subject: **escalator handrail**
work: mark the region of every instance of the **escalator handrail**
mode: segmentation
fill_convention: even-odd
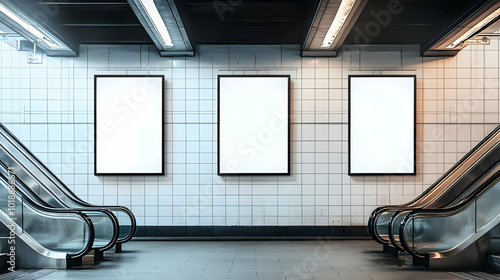
[[[399,210],[418,209],[416,208],[418,207],[406,206],[388,205],[390,206],[386,206],[378,207],[376,210],[380,208],[382,210],[374,215],[375,211],[372,212],[372,214],[369,219],[368,224],[368,228],[371,235],[374,240],[381,244],[389,244],[385,240],[381,239],[378,234],[376,229],[377,221],[380,216],[381,213],[387,211],[394,210],[398,211]]]
[[[95,238],[95,230],[92,222],[89,216],[82,212],[78,211],[77,211],[81,217],[85,220],[86,224],[89,225],[90,230],[89,231],[89,241],[84,249],[79,252],[75,253],[68,253],[67,255],[67,259],[76,259],[82,257],[86,255],[93,249],[93,245]]]
[[[451,176],[455,169],[459,168],[462,164],[478,151],[478,150],[498,133],[500,132],[500,124],[492,131],[473,148],[467,153],[455,164],[449,169],[437,180],[430,186],[414,199],[408,202],[402,204],[396,205],[381,206],[372,211],[368,221],[368,229],[370,234],[374,240],[380,243],[385,244],[386,242],[378,237],[375,230],[376,226],[376,221],[379,215],[386,210],[401,209],[411,206],[429,194],[433,189],[450,176]]]
[[[16,187],[16,196],[20,197],[23,201],[23,203],[27,203],[31,207],[40,212],[59,213],[70,214],[74,214],[80,216],[85,223],[89,229],[89,236],[88,241],[83,249],[78,252],[74,253],[66,253],[68,259],[75,259],[83,256],[89,253],[93,249],[93,245],[95,237],[95,231],[93,223],[89,216],[81,211],[70,209],[52,208],[40,205],[32,200],[30,197],[26,197],[24,193]],[[7,179],[3,173],[0,173],[0,181],[6,183]]]
[[[119,225],[118,220],[114,214],[110,211],[108,209],[102,208],[100,209],[94,209],[100,212],[104,213],[112,220],[113,230],[113,236],[111,240],[105,246],[98,248],[98,250],[103,251],[109,250],[115,246],[118,240],[119,234]],[[84,211],[84,212],[89,210],[81,210]]]
[[[100,209],[107,208],[118,209],[114,211],[121,211],[128,215],[130,219],[131,223],[131,228],[130,233],[126,236],[122,238],[118,238],[117,243],[124,243],[131,240],[135,233],[137,228],[137,224],[135,216],[131,210],[126,207],[117,205],[118,206],[109,206],[93,205],[83,200],[76,195],[48,168],[9,130],[0,122],[0,132],[6,133],[10,137],[16,142],[11,144],[15,147],[15,145],[19,145],[23,149],[18,151],[29,155],[24,157],[37,167],[39,171],[46,174],[47,179],[53,183],[59,190],[66,194],[66,197],[71,200],[76,204],[83,205],[81,206]],[[30,159],[34,159],[35,163]],[[8,138],[7,141],[11,142]]]
[[[410,209],[407,209],[403,210],[399,210],[394,213],[391,217],[390,221],[389,222],[388,234],[390,241],[391,244],[400,251],[404,252],[405,248],[399,245],[394,238],[395,235],[393,231],[393,224],[398,216],[404,212],[408,212],[413,211]]]
[[[120,211],[127,212],[125,213],[129,216],[131,223],[131,229],[130,233],[126,236],[118,239],[118,243],[124,243],[130,241],[133,237],[135,233],[137,228],[137,224],[135,216],[132,211],[128,208],[123,206],[109,205],[94,205],[82,200],[81,199],[80,204],[82,207],[89,208],[96,208],[100,209],[102,208],[107,209],[111,211]],[[114,209],[118,209],[119,210],[114,210]]]
[[[472,203],[476,201],[477,198],[486,192],[491,188],[493,183],[500,177],[500,172],[499,163],[496,168],[496,171],[491,174],[484,175],[483,179],[484,181],[480,183],[485,187],[476,189],[471,195],[462,201],[450,207],[441,208],[423,209],[417,209],[406,215],[400,225],[399,230],[400,241],[402,246],[405,250],[407,252],[413,256],[419,258],[425,258],[426,254],[421,254],[412,249],[411,248],[406,240],[404,228],[417,216],[447,217],[451,216],[462,211],[466,208]]]

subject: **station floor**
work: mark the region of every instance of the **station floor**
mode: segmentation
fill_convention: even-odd
[[[398,258],[382,253],[382,245],[370,240],[336,240],[328,241],[319,239],[303,241],[174,241],[134,241],[124,244],[122,253],[110,254],[102,261],[93,265],[87,265],[67,270],[59,270],[38,279],[49,280],[78,279],[109,280],[117,279],[121,280],[134,279],[149,280],[180,279],[184,280],[199,279],[217,280],[222,279],[296,280],[371,279],[383,280],[398,279],[479,279],[487,277],[473,278],[472,272],[451,271],[431,271],[406,264],[404,258]],[[493,279],[500,279],[498,274],[490,274]]]

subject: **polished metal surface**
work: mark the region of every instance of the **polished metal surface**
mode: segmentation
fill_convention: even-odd
[[[405,229],[405,236],[411,236],[413,247],[414,250],[419,253],[427,253],[432,254],[433,257],[440,257],[445,253],[458,247],[475,233],[474,205],[472,205],[463,211],[451,216],[445,217],[420,216],[414,217],[412,222],[413,226]]]
[[[90,218],[95,226],[95,237],[94,248],[98,250],[110,250],[115,244],[118,237],[118,222],[116,217],[109,211],[105,209],[87,208],[79,208],[82,212],[87,214]],[[11,164],[9,168],[14,168],[16,178],[17,188],[32,200],[40,205],[62,209],[77,209],[68,207],[63,203],[55,206],[44,200],[39,196],[30,188],[26,186],[24,178],[26,178],[26,172],[20,166],[17,159],[6,157],[10,152],[4,150],[3,142],[0,142],[0,173],[8,177],[7,164]],[[51,194],[49,201],[61,201],[48,190],[44,192],[47,196]],[[35,182],[37,178],[28,178],[28,181]],[[47,190],[43,187],[42,187],[37,188],[38,191]],[[31,225],[36,227],[36,224]],[[27,226],[31,226],[29,223]]]
[[[375,240],[381,243],[389,243],[393,240],[397,240],[399,223],[407,212],[399,212],[404,209],[437,208],[447,206],[457,203],[464,199],[477,188],[482,187],[474,183],[474,177],[490,169],[497,162],[500,157],[500,125],[477,146],[427,190],[421,195],[407,204],[391,206],[379,207],[373,211],[368,223],[370,233]],[[395,247],[400,247],[400,244],[396,241]],[[391,220],[396,222],[396,224],[391,224]],[[391,219],[394,214],[398,216]],[[395,234],[389,235],[390,231]]]
[[[448,267],[461,265],[483,265],[488,254],[500,252],[500,243],[495,241],[499,238],[500,220],[500,180],[500,163],[491,172],[480,179],[478,184],[484,184],[484,188],[478,191],[471,197],[452,207],[445,209],[425,209],[411,213],[405,218],[400,227],[400,239],[404,248],[416,258],[424,258],[431,262],[439,263],[439,267]],[[469,259],[469,263],[462,264],[464,256]]]
[[[65,269],[73,263],[81,261],[82,256],[90,251],[94,240],[94,229],[90,219],[83,214],[75,211],[65,210],[51,210],[34,204],[20,192],[14,191],[13,186],[17,186],[15,180],[7,181],[5,177],[1,175],[0,180],[0,236],[12,236],[12,238],[0,239],[0,252],[8,252],[13,255],[16,268],[56,268]]]
[[[128,208],[120,206],[98,206],[92,205],[82,200],[70,190],[44,165],[4,126],[0,123],[0,161],[7,166],[16,168],[16,174],[30,190],[51,206],[58,208],[64,208],[79,209],[88,214],[96,211],[105,213],[90,215],[93,217],[99,217],[104,220],[103,216],[113,216],[109,220],[118,219],[118,224],[114,225],[119,228],[116,242],[122,243],[130,240],[135,232],[136,228],[136,221],[134,215]],[[100,223],[94,220],[95,225]],[[111,248],[112,245],[104,247]],[[105,238],[96,238],[104,240]],[[96,234],[100,233],[97,230]]]

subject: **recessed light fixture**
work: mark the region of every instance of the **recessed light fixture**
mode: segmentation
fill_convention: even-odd
[[[478,23],[473,27],[471,28],[461,36],[452,43],[445,48],[449,48],[448,49],[457,47],[463,43],[466,40],[475,34],[481,29],[500,16],[500,8],[499,8]]]
[[[342,28],[354,5],[357,0],[342,0],[338,9],[335,17],[321,45],[322,48],[329,48],[332,44]]]
[[[54,49],[59,49],[60,47],[58,44],[54,43],[45,35],[40,31],[21,18],[13,12],[8,9],[4,5],[0,4],[0,12],[7,16],[8,17],[37,38],[45,43],[49,48]]]
[[[139,0],[143,8],[146,12],[149,19],[153,25],[160,37],[164,45],[168,47],[173,47],[174,45],[167,28],[153,0]]]

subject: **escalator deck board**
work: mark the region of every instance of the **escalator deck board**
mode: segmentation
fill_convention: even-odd
[[[4,270],[4,274],[0,274],[0,280],[33,280],[49,274],[57,270],[55,269],[21,269],[17,270],[17,269],[13,272],[9,272],[8,270]]]
[[[500,280],[500,274],[494,274],[483,272],[450,272],[450,274],[457,276],[463,279],[472,280]]]

